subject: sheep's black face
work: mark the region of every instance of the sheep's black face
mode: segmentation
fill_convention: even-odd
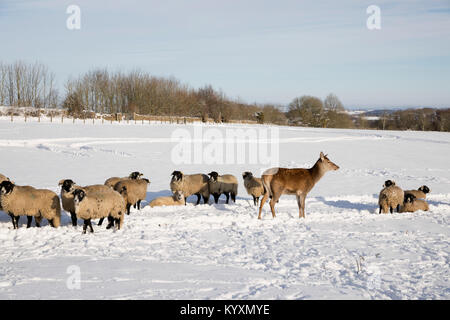
[[[0,185],[0,193],[3,194],[8,194],[12,192],[14,188],[14,184],[12,182],[8,181],[3,181]]]
[[[85,193],[84,191],[80,189],[75,189],[77,190],[73,191],[74,198],[75,202],[81,202],[85,197]]]
[[[425,185],[421,187],[417,190],[424,192],[426,194],[430,192],[430,189],[426,186]]]
[[[385,180],[384,187],[388,187],[394,185],[396,185],[394,184],[396,183],[391,180],[387,180],[386,182]]]
[[[184,197],[183,192],[181,191],[177,191],[174,193],[174,197],[177,201],[181,201]]]
[[[411,194],[407,194],[405,197],[404,202],[407,203],[412,203],[416,197],[415,196]]]
[[[72,188],[72,186],[76,183],[70,179],[67,179],[63,181],[62,185],[62,189],[67,192],[70,192]]]
[[[208,175],[210,176],[210,181],[214,182],[217,181],[218,175],[218,173],[214,171],[212,173],[211,171]]]
[[[139,172],[135,171],[136,172],[132,172],[129,176],[129,178],[134,179],[139,179],[143,174]]]
[[[171,178],[176,181],[180,181],[182,179],[183,173],[179,171],[174,171],[172,174],[173,177]]]
[[[119,193],[123,196],[126,196],[127,194],[127,190],[126,186],[123,186]]]
[[[243,174],[243,178],[244,180],[247,179],[251,179],[253,176],[251,172],[244,172]]]

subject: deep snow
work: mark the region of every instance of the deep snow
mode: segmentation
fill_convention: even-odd
[[[178,164],[173,154],[175,144],[170,138],[175,129],[185,129],[193,135],[194,126],[162,124],[115,124],[23,122],[0,117],[0,173],[7,175],[18,184],[52,189],[59,194],[58,180],[69,177],[81,185],[103,183],[109,176],[124,176],[136,170],[144,173],[151,181],[147,196],[147,202],[159,195],[169,195],[170,173],[175,170],[191,173],[216,171],[235,174],[240,182],[237,204],[225,205],[223,197],[218,205],[194,205],[195,197],[190,198],[187,207],[144,208],[125,217],[124,230],[113,231],[94,225],[95,234],[82,235],[80,226],[76,229],[70,226],[69,217],[63,212],[62,228],[54,229],[45,223],[43,228],[25,228],[25,218],[21,218],[21,228],[13,231],[10,217],[0,212],[0,299],[64,298],[171,299],[300,299],[307,298],[330,299],[339,298],[374,299],[450,299],[449,258],[450,169],[447,164],[450,154],[450,133],[346,130],[278,127],[279,165],[289,167],[311,167],[323,150],[341,169],[327,173],[311,192],[306,200],[306,219],[299,219],[295,197],[283,196],[276,208],[278,218],[272,219],[268,205],[264,209],[262,221],[257,220],[257,210],[244,189],[241,172],[252,171],[257,175],[269,165],[241,163],[209,164],[204,158],[202,163]],[[433,190],[429,196],[430,212],[377,215],[377,198],[383,182],[393,178],[403,189],[411,189],[426,184]],[[206,136],[214,130],[223,133],[239,129],[270,130],[268,126],[209,125],[201,127]],[[80,288],[72,285],[79,269]],[[211,143],[204,140],[203,148]]]

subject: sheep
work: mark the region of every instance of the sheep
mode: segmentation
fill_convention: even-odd
[[[259,202],[259,197],[264,195],[265,191],[261,178],[257,178],[253,176],[252,172],[245,172],[241,175],[243,176],[244,184],[246,190],[249,195],[252,195],[255,207],[256,206],[257,206]]]
[[[128,177],[121,177],[123,178],[117,177],[112,177],[108,179],[104,182],[104,185],[114,188],[114,187],[119,181],[128,179],[132,179],[136,180],[141,178],[143,175],[142,173],[135,171],[136,172],[132,172]]]
[[[157,198],[151,201],[149,205],[150,207],[161,206],[170,206],[181,205],[185,204],[183,192],[181,191],[176,191],[172,196],[160,197]]]
[[[392,214],[395,207],[399,213],[400,206],[403,202],[404,196],[404,191],[400,187],[396,186],[394,181],[388,179],[383,186],[384,187],[381,191],[379,195],[379,213],[384,212],[382,213],[387,213],[389,209]]]
[[[77,227],[77,217],[75,213],[74,197],[72,193],[74,189],[79,188],[83,189],[86,192],[90,194],[92,193],[107,192],[112,189],[105,185],[93,185],[81,187],[77,185],[73,180],[69,179],[63,179],[59,181],[59,186],[61,186],[61,194],[60,192],[61,198],[62,206],[65,211],[70,213],[71,217],[72,225]],[[103,221],[103,218],[99,221],[98,225],[101,225]]]
[[[431,191],[427,186],[423,185],[417,190],[408,190],[404,191],[405,195],[411,194],[415,196],[416,198],[420,199],[424,199],[426,198],[426,194],[430,192]]]
[[[136,209],[136,204],[139,211],[141,208],[141,201],[146,199],[147,186],[151,183],[148,179],[144,178],[138,180],[132,179],[128,179],[122,180],[116,183],[113,189],[119,192],[125,188],[127,192],[124,195],[124,199],[126,203],[127,213],[129,216],[131,205],[133,205]]]
[[[209,182],[209,189],[214,198],[216,205],[221,194],[225,194],[226,198],[226,203],[229,204],[230,193],[231,195],[231,199],[236,203],[236,197],[238,189],[238,182],[236,177],[230,174],[220,175],[217,172],[213,171],[207,175],[211,176],[210,177]]]
[[[20,216],[27,216],[27,228],[31,227],[32,218],[34,215],[37,228],[40,227],[40,223],[43,218],[47,219],[52,227],[59,227],[61,219],[61,208],[59,198],[55,192],[45,189],[36,189],[30,186],[18,186],[10,181],[3,181],[0,185],[0,202],[4,211],[11,217],[14,229],[18,229]]]
[[[197,201],[196,205],[198,205],[202,196],[205,204],[209,203],[209,194],[210,196],[209,187],[209,179],[207,175],[203,174],[194,174],[188,175],[184,174],[180,171],[173,171],[172,176],[170,183],[170,188],[173,193],[177,191],[182,191],[185,199],[185,206],[188,197],[192,195],[197,195]]]
[[[406,194],[404,200],[404,202],[401,208],[400,212],[414,212],[418,210],[428,211],[429,209],[428,203],[424,200],[417,199],[413,194]]]
[[[126,194],[126,189],[121,190],[121,193],[118,192],[109,188],[108,192],[94,194],[85,192],[83,189],[78,188],[73,191],[76,217],[84,220],[83,231],[85,235],[88,225],[92,234],[94,231],[91,223],[91,219],[95,219],[108,217],[109,224],[107,226],[108,230],[116,224],[118,231],[123,226],[123,222],[126,209],[126,204],[124,198],[124,194]]]
[[[4,181],[10,181],[10,179],[2,174],[0,174],[0,183],[2,183]],[[0,211],[2,210],[1,203],[0,204]]]

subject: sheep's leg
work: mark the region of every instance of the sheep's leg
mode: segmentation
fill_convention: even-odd
[[[197,196],[197,201],[196,205],[200,204],[201,196],[200,194],[196,194]]]
[[[48,220],[50,226],[53,227],[54,227],[53,219],[49,219],[51,220]]]
[[[104,217],[100,218],[100,219],[97,225],[100,226],[101,226],[104,220]]]
[[[115,222],[116,227],[117,225],[117,230],[120,230],[120,219],[117,218],[113,220],[113,225]]]
[[[130,213],[131,204],[127,204],[127,215],[131,214]]]
[[[400,204],[398,204],[397,207],[397,213],[400,212]]]
[[[109,222],[106,228],[107,229],[109,229],[114,226],[114,220],[115,222],[114,218],[113,218],[110,216],[108,216],[108,222]]]
[[[20,216],[16,216],[15,218],[16,222],[16,228],[19,229],[19,222]]]
[[[76,227],[77,225],[77,217],[75,213],[73,212],[70,213],[71,215],[72,226]]]
[[[30,228],[31,227],[32,219],[34,217],[30,216],[27,216],[27,228]]]
[[[394,208],[390,207],[390,213],[393,214],[393,209]]]
[[[220,196],[220,194],[214,193],[213,195],[215,204],[217,204]]]
[[[234,203],[236,202],[236,194],[235,193],[231,193],[231,198]]]
[[[379,210],[379,214],[381,214],[382,208],[380,205]]]
[[[16,223],[14,215],[11,213],[9,214],[12,220],[13,225],[13,229],[16,229]]]
[[[224,193],[226,197],[226,204],[229,204],[230,193],[226,192],[227,193]]]
[[[91,223],[91,219],[88,220],[88,225],[90,229],[90,232],[93,233],[94,233],[93,227]]]
[[[83,229],[83,234],[86,234],[86,230],[88,225],[88,221],[86,220],[84,220]]]
[[[141,200],[138,200],[137,205],[137,209],[140,210],[141,208]]]
[[[209,202],[209,195],[207,196],[203,195],[202,197],[203,197],[204,204],[208,204]]]
[[[135,209],[137,208],[137,204],[136,202],[133,206],[134,210]]]

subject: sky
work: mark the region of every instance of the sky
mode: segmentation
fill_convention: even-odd
[[[366,0],[321,1],[265,0],[167,0],[163,1],[109,0],[0,0],[0,62],[9,63],[17,61],[45,63],[55,74],[60,93],[64,95],[64,84],[69,77],[75,77],[94,68],[107,68],[111,71],[127,71],[137,68],[156,76],[174,77],[196,89],[208,84],[222,91],[229,97],[247,102],[287,104],[298,96],[313,95],[323,99],[330,93],[336,94],[347,108],[384,108],[417,106],[450,107],[450,0],[400,0],[396,1]],[[69,30],[65,24],[70,16],[66,11],[69,5],[77,5],[81,11],[81,29]],[[380,29],[370,30],[366,24],[371,15],[366,10],[371,4],[380,7]]]

